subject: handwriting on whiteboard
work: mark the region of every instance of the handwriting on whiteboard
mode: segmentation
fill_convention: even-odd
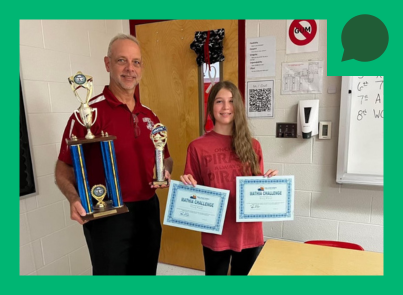
[[[384,93],[383,88],[384,76],[357,76],[353,83],[353,99],[359,99],[358,107],[355,111],[357,112],[355,117],[357,121],[364,121],[369,118],[383,120],[384,116],[383,103],[383,97]]]

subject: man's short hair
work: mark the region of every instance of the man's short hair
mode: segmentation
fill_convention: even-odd
[[[140,44],[137,38],[133,36],[128,34],[123,34],[121,33],[112,38],[109,44],[108,49],[107,56],[110,57],[111,57],[111,50],[113,43],[117,40],[126,40],[124,39],[130,40],[134,42],[140,47]]]

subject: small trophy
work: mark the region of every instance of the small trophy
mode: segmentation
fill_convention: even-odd
[[[87,139],[92,139],[95,137],[91,132],[90,128],[95,122],[97,118],[97,108],[91,108],[88,103],[92,96],[93,85],[92,84],[93,78],[90,76],[82,74],[79,70],[76,75],[68,78],[68,80],[75,95],[81,104],[78,110],[75,110],[74,113],[78,122],[83,126],[87,128],[87,133],[85,137]],[[87,90],[86,100],[84,102],[76,91],[80,88],[83,88]],[[95,119],[93,120],[92,112],[96,113],[95,114]],[[76,114],[79,113],[81,118],[81,122]]]
[[[74,111],[77,121],[88,130],[85,138],[78,138],[74,135],[67,141],[72,155],[73,165],[77,186],[77,190],[81,200],[81,203],[87,214],[82,220],[91,220],[122,213],[128,212],[128,208],[123,204],[119,181],[114,144],[113,140],[117,138],[101,131],[101,135],[95,136],[90,129],[97,119],[97,109],[90,107],[88,103],[91,98],[92,92],[92,77],[79,72],[74,76],[67,78],[75,95],[81,103],[79,109]],[[105,176],[105,182],[106,186],[102,184],[97,184],[90,186],[88,179],[84,153],[83,144],[100,142],[102,158],[98,160],[103,162]],[[77,92],[80,87],[87,89],[87,94],[85,102],[82,101]],[[98,200],[97,204],[93,205],[92,199]],[[95,112],[95,119],[92,121],[92,113]],[[82,123],[78,118],[77,113],[79,112]],[[104,201],[105,197],[109,199]]]
[[[155,147],[155,151],[156,165],[155,164],[156,172],[156,179],[151,183],[155,186],[162,185],[168,185],[168,181],[165,178],[164,155],[164,148],[166,144],[167,140],[167,130],[165,126],[160,123],[156,123],[151,132],[150,137]]]
[[[95,206],[96,210],[97,209],[105,208],[107,205],[107,203],[103,201],[106,195],[106,188],[104,185],[98,184],[99,185],[94,185],[91,190],[91,194],[93,198],[97,200],[98,202]]]

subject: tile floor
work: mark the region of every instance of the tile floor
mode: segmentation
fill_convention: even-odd
[[[204,276],[204,271],[197,270],[176,266],[167,264],[159,263],[158,266],[157,271],[157,275],[161,276],[162,275],[179,275],[194,276],[198,275],[200,276]]]

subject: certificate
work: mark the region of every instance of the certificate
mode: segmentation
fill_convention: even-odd
[[[236,196],[236,222],[272,221],[293,220],[294,218],[294,176],[274,176],[269,178],[260,176],[253,176],[249,177],[237,177]]]
[[[168,195],[164,219],[164,224],[196,231],[218,234],[222,233],[225,216],[229,195],[229,191],[227,190],[219,189],[198,185],[194,187],[190,185],[184,185],[182,182],[171,180]]]

